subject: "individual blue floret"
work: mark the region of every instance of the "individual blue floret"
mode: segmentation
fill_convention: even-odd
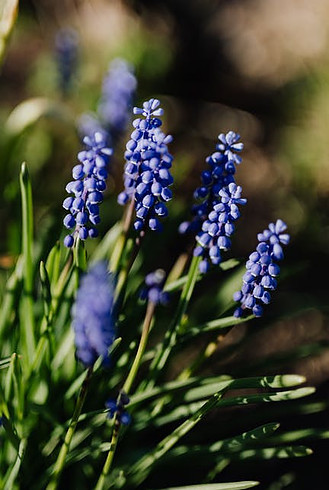
[[[108,411],[107,417],[111,419],[117,414],[117,419],[120,424],[127,425],[131,422],[131,417],[129,413],[124,408],[129,404],[130,400],[128,396],[124,392],[120,392],[117,400],[111,398],[106,401],[105,405]]]
[[[235,310],[234,316],[241,317],[246,313],[246,310],[251,310],[256,317],[262,316],[263,312],[263,305],[269,303],[271,299],[270,291],[276,290],[277,282],[276,278],[279,274],[280,268],[275,262],[282,260],[284,256],[283,254],[282,245],[287,245],[290,239],[289,235],[285,232],[287,228],[286,224],[279,218],[275,223],[271,223],[268,228],[257,236],[259,243],[255,251],[250,255],[246,265],[247,270],[243,277],[243,285],[240,291],[236,292],[233,297],[235,301],[240,302],[242,305]]]
[[[108,174],[108,166],[110,157],[112,154],[112,149],[107,147],[102,133],[95,133],[94,138],[85,137],[84,142],[86,146],[86,150],[79,152],[78,157],[80,163],[74,166],[72,172],[73,180],[67,184],[66,191],[71,195],[64,200],[63,206],[68,212],[63,221],[65,227],[69,229],[74,229],[73,233],[65,237],[64,242],[65,246],[72,247],[75,241],[75,237],[85,240],[89,237],[94,238],[99,234],[95,226],[100,222],[99,205],[103,199],[103,193],[106,187],[106,181]]]
[[[111,138],[110,138],[107,130],[103,127],[101,122],[95,113],[91,112],[87,112],[82,114],[79,118],[77,123],[80,136],[83,141],[84,136],[88,136],[92,138],[95,133],[102,133],[105,142],[110,145]]]
[[[114,283],[113,276],[108,272],[106,262],[96,262],[82,278],[72,310],[72,324],[75,335],[76,354],[78,359],[87,367],[92,366],[100,355],[102,356],[104,365],[109,365],[109,350],[115,338],[115,321],[113,316]]]
[[[221,250],[228,251],[231,247],[231,242],[230,237],[233,233],[235,229],[233,222],[237,220],[240,216],[238,205],[243,205],[248,201],[241,197],[242,188],[232,182],[226,187],[221,189],[218,194],[220,201],[215,204],[202,225],[202,229],[196,236],[197,245],[194,250],[194,255],[202,257],[199,267],[201,273],[206,273],[209,269],[211,263],[217,265],[222,261]]]
[[[157,269],[157,270],[148,274],[145,278],[145,285],[140,294],[140,298],[144,300],[148,299],[147,300],[156,304],[160,303],[163,304],[167,304],[169,300],[169,296],[168,293],[163,291],[163,289],[165,278],[165,272],[161,269]]]
[[[173,182],[173,178],[170,172],[173,158],[166,145],[172,141],[172,137],[163,133],[160,129],[162,122],[159,118],[164,112],[160,107],[160,101],[156,99],[151,99],[143,103],[143,108],[134,107],[134,113],[141,116],[133,121],[134,130],[126,146],[125,159],[126,159],[124,180],[125,190],[119,194],[118,199],[119,204],[123,205],[134,198],[136,214],[134,226],[137,231],[143,230],[146,226],[153,230],[161,230],[161,225],[159,218],[167,216],[168,211],[165,203],[172,199],[172,193],[169,188]]]
[[[206,158],[206,162],[209,166],[208,169],[202,172],[201,177],[202,184],[194,191],[194,197],[197,202],[192,208],[192,213],[194,217],[191,221],[182,222],[179,228],[179,232],[183,234],[189,232],[198,233],[201,229],[203,223],[215,205],[220,202],[219,191],[230,184],[235,182],[234,176],[236,169],[236,165],[241,163],[242,159],[238,154],[242,151],[244,145],[240,141],[240,135],[230,130],[226,135],[222,133],[218,135],[219,142],[216,146],[216,151],[211,155]]]
[[[70,90],[73,76],[76,70],[78,58],[78,47],[79,41],[77,32],[71,28],[64,28],[57,32],[55,40],[55,53],[58,71],[60,89],[64,95]]]

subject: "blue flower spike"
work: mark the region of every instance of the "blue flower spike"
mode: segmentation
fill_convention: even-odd
[[[119,204],[124,205],[130,200],[134,200],[136,215],[134,226],[135,230],[140,232],[148,228],[154,231],[160,231],[162,227],[160,218],[168,216],[166,204],[173,197],[170,188],[174,180],[170,172],[173,158],[168,149],[168,145],[172,140],[172,136],[164,134],[160,129],[162,122],[160,118],[163,114],[163,110],[160,106],[160,101],[156,99],[151,99],[143,103],[142,109],[135,107],[133,111],[135,115],[142,116],[133,121],[134,130],[126,146],[125,159],[126,159],[124,181],[125,190],[119,194],[118,199]]]
[[[131,113],[137,85],[137,80],[134,74],[134,67],[123,58],[115,58],[110,63],[106,74],[103,80],[101,97],[97,107],[96,112],[85,113],[78,119],[78,128],[81,136],[88,135],[92,135],[96,132],[101,132],[110,146],[115,146],[119,137],[126,130],[131,118]]]
[[[63,94],[67,94],[71,87],[73,77],[76,71],[78,59],[79,43],[78,33],[73,28],[63,28],[56,33],[55,42],[55,54],[58,72],[60,88]]]
[[[148,274],[145,278],[145,285],[140,294],[140,298],[143,300],[147,300],[155,304],[160,304],[164,305],[168,303],[169,299],[168,293],[163,291],[163,287],[165,279],[165,271],[161,269],[157,269],[157,270]]]
[[[80,163],[74,166],[72,172],[73,180],[66,185],[66,191],[71,195],[65,199],[63,203],[64,209],[68,211],[63,221],[65,228],[74,230],[64,238],[64,245],[71,248],[75,242],[75,238],[79,237],[81,240],[85,240],[89,237],[94,238],[98,236],[98,232],[95,226],[100,222],[99,205],[103,199],[103,193],[106,188],[106,181],[108,174],[108,167],[110,158],[112,154],[112,149],[107,147],[104,135],[97,131],[92,138],[87,135],[84,139],[86,149],[78,153],[78,159]]]
[[[83,363],[85,367],[90,367],[94,364],[98,357],[102,357],[104,366],[109,365],[109,349],[115,339],[115,320],[113,316],[114,284],[113,276],[109,273],[105,262],[96,262],[82,278],[80,284],[77,294],[76,300],[72,308],[72,324],[75,335],[76,354],[78,359]]]
[[[250,255],[246,265],[247,270],[243,277],[243,285],[240,291],[236,292],[233,297],[235,301],[240,302],[241,305],[235,310],[234,315],[239,318],[244,316],[247,310],[251,310],[256,317],[262,316],[263,312],[263,305],[269,303],[271,299],[271,292],[275,290],[277,286],[277,277],[280,272],[280,268],[276,262],[282,260],[284,257],[282,245],[288,245],[290,238],[289,234],[285,233],[287,226],[280,218],[274,223],[270,223],[268,228],[257,236],[259,242],[256,250]]]
[[[214,205],[207,218],[203,223],[201,231],[196,236],[197,245],[194,250],[194,255],[202,257],[199,267],[200,273],[206,273],[210,267],[210,263],[217,265],[222,261],[222,251],[228,251],[231,247],[231,242],[230,238],[235,229],[234,223],[240,216],[239,205],[245,205],[247,200],[241,197],[242,188],[231,182],[228,186],[221,189],[218,194],[220,201]]]
[[[98,109],[98,113],[104,127],[114,136],[124,131],[129,123],[131,110],[137,85],[137,80],[135,76],[133,67],[125,60],[121,58],[114,58],[111,62],[107,73],[103,81],[102,94]]]
[[[234,175],[236,171],[236,166],[243,162],[239,154],[243,149],[244,145],[240,140],[240,134],[230,131],[226,134],[221,133],[218,137],[219,142],[216,146],[216,151],[205,159],[209,169],[203,171],[201,175],[201,186],[196,189],[194,193],[194,197],[197,202],[192,208],[193,221],[186,221],[181,223],[178,231],[182,234],[190,232],[197,233],[201,230],[202,225],[213,208],[215,204],[219,203],[221,199],[219,192],[231,183],[235,183]]]

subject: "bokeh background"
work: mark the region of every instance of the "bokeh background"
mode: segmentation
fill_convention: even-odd
[[[206,373],[245,375],[287,372],[303,374],[318,389],[311,402],[322,409],[292,417],[282,413],[282,423],[290,428],[329,427],[329,332],[328,328],[329,214],[329,6],[328,0],[103,0],[33,0],[20,2],[19,14],[8,45],[0,75],[0,163],[1,167],[0,244],[1,287],[20,250],[20,223],[19,170],[22,161],[27,161],[32,176],[36,230],[36,255],[42,257],[62,234],[64,188],[82,145],[77,124],[82,114],[95,110],[100,97],[102,81],[111,60],[120,56],[133,64],[138,82],[136,105],[151,97],[159,97],[165,110],[165,130],[175,137],[170,149],[174,157],[174,195],[164,233],[145,239],[144,271],[161,266],[168,271],[177,256],[190,248],[191,239],[177,234],[178,224],[187,218],[201,170],[205,167],[205,157],[213,152],[218,134],[232,129],[240,134],[245,146],[243,161],[237,172],[237,179],[248,199],[233,244],[232,256],[243,260],[256,245],[256,234],[279,217],[287,222],[292,239],[287,251],[279,290],[261,325],[255,322],[231,331],[204,369]],[[314,455],[306,459],[232,466],[221,475],[226,479],[262,479],[264,488],[327,489],[329,480],[327,468],[328,441],[313,441]],[[115,200],[122,187],[123,156],[125,141],[124,135],[118,143],[113,160],[111,177],[102,211],[101,235],[121,217],[122,209]],[[55,41],[58,30],[72,28],[76,35],[77,55],[71,87],[62,93],[56,58]],[[208,320],[221,311],[223,290],[233,289],[242,273],[239,269],[233,280],[225,275],[210,274],[207,284],[212,293],[208,300],[195,298],[195,319]],[[182,365],[194,353],[186,351],[180,361]],[[211,424],[225,424],[225,419],[212,418]],[[214,430],[204,426],[205,437]]]

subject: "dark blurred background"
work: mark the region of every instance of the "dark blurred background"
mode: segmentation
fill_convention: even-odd
[[[218,134],[232,129],[240,134],[245,146],[243,161],[236,174],[248,200],[234,240],[232,256],[244,260],[256,244],[256,234],[279,217],[287,222],[292,239],[287,251],[280,289],[261,326],[252,321],[253,335],[243,343],[247,329],[232,330],[205,371],[241,375],[277,372],[295,372],[307,376],[308,383],[319,388],[313,401],[323,403],[323,410],[302,418],[287,418],[286,423],[290,428],[306,425],[328,427],[329,367],[329,338],[327,313],[329,250],[329,144],[329,1],[279,0],[111,0],[33,0],[20,2],[20,9],[1,70],[0,85],[1,156],[0,263],[3,279],[20,251],[19,167],[23,160],[28,161],[33,183],[37,244],[44,254],[62,233],[61,201],[81,144],[77,129],[77,121],[82,113],[94,110],[100,95],[102,80],[110,61],[119,55],[133,64],[138,81],[137,104],[150,97],[159,97],[165,110],[165,130],[175,136],[170,148],[174,156],[174,196],[164,234],[152,238],[152,254],[145,254],[145,271],[161,266],[168,270],[174,258],[189,246],[189,239],[177,235],[178,224],[186,219],[206,156],[213,152]],[[315,441],[312,446],[316,454],[306,459],[227,468],[220,477],[224,479],[261,479],[265,488],[326,489],[329,484],[326,462],[329,447],[327,441]],[[67,27],[77,31],[78,57],[71,89],[64,95],[60,92],[54,50],[56,32]],[[102,234],[121,217],[122,210],[116,203],[116,196],[122,189],[123,154],[125,141],[124,136],[116,149],[111,178],[104,205],[100,230]],[[214,276],[208,280],[216,299],[220,303],[220,289]],[[196,300],[196,315],[204,315],[205,307]],[[229,354],[231,345],[236,345],[234,358]],[[228,279],[225,284],[228,289],[235,287]],[[209,312],[216,308],[209,298]],[[280,479],[286,483],[271,484]]]

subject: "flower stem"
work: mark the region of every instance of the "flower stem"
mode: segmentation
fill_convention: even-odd
[[[145,235],[145,231],[141,231],[139,235],[135,241],[134,247],[130,255],[129,262],[123,267],[118,276],[116,289],[115,293],[114,308],[114,314],[119,311],[123,301],[124,297],[127,279],[129,273],[136,259],[141,246],[141,243]]]
[[[110,268],[113,273],[117,274],[119,270],[126,245],[129,231],[132,220],[134,208],[134,202],[135,204],[134,198],[132,198],[127,209],[122,221],[122,228],[114,249],[111,258],[110,264]]]
[[[70,424],[66,433],[65,438],[60,451],[56,462],[54,468],[51,479],[45,490],[56,490],[58,486],[59,480],[60,477],[65,465],[65,462],[69,449],[82,409],[86,396],[93,370],[93,366],[90,366],[87,371],[86,376],[82,385],[79,393],[74,411]]]
[[[125,382],[121,391],[122,393],[129,394],[136,377],[146,346],[151,326],[155,308],[155,303],[149,301],[143,325],[142,332],[137,352],[134,360]],[[110,448],[108,452],[107,457],[100,476],[96,485],[95,490],[101,490],[104,488],[105,480],[110,471],[114,457],[119,437],[120,429],[121,426],[119,413],[117,411],[114,418],[112,437],[111,436]]]
[[[193,257],[190,266],[187,279],[182,291],[175,316],[171,325],[167,332],[163,342],[157,354],[154,359],[150,369],[150,376],[143,389],[149,389],[154,386],[158,376],[166,364],[170,355],[172,349],[176,342],[180,327],[191,297],[198,277],[198,268],[200,260],[200,257]]]

